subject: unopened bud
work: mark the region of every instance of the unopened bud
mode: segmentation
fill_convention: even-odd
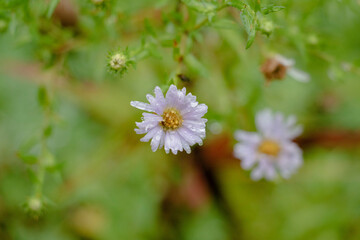
[[[264,34],[268,36],[271,35],[275,28],[275,26],[273,22],[269,20],[263,19],[260,22],[260,31]]]
[[[111,72],[118,73],[122,74],[123,73],[127,70],[128,66],[131,61],[128,60],[128,55],[127,57],[126,52],[117,52],[113,54],[109,54],[108,67]]]
[[[42,208],[42,204],[43,206],[41,199],[38,197],[31,197],[28,201],[28,206],[29,210],[31,210],[33,212],[39,212]]]

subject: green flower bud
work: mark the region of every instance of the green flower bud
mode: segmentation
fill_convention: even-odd
[[[259,29],[262,33],[268,36],[270,36],[274,30],[275,28],[275,26],[273,22],[269,20],[263,18],[262,20],[261,18]]]
[[[126,56],[121,53],[116,53],[118,54],[113,55],[110,60],[109,63],[110,66],[113,70],[118,71],[123,68],[126,67],[126,63],[127,59]]]
[[[38,196],[34,195],[35,196],[31,196],[24,205],[25,211],[31,216],[35,218],[37,218],[43,214],[45,206],[45,204],[42,198]]]
[[[114,73],[118,73],[123,74],[128,68],[130,64],[134,64],[134,61],[130,59],[128,52],[128,50],[124,50],[126,51],[117,51],[113,53],[109,53],[108,60],[108,64],[107,64],[109,71],[113,72]]]
[[[30,210],[34,212],[38,212],[41,211],[43,203],[42,205],[42,203],[41,199],[37,197],[31,197],[28,201],[28,205],[27,203],[29,210]]]

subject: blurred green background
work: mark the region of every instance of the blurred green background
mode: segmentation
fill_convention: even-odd
[[[202,147],[194,147],[192,154],[166,155],[162,149],[153,154],[148,143],[142,143],[134,131],[136,121],[140,121],[141,112],[129,106],[132,100],[146,101],[145,95],[152,92],[155,86],[165,85],[179,66],[173,56],[173,46],[184,26],[194,24],[208,17],[186,7],[181,1],[160,0],[109,1],[99,4],[89,1],[59,1],[64,8],[53,11],[58,1],[1,0],[0,5],[0,240],[110,239],[133,240],[151,239],[218,240],[235,239],[258,240],[270,239],[355,240],[360,239],[360,53],[360,0],[345,0],[261,1],[262,6],[274,5],[285,6],[284,10],[264,16],[276,26],[269,38],[258,32],[254,43],[249,49],[245,49],[247,35],[235,8],[222,9],[208,24],[188,35],[181,72],[188,77],[189,81],[179,83],[209,107],[207,136]],[[251,181],[249,175],[232,156],[233,132],[237,129],[254,130],[254,116],[257,111],[267,107],[289,114],[295,114],[305,129],[303,136],[297,140],[304,151],[304,165],[291,179],[279,182]],[[296,67],[310,73],[312,80],[308,83],[300,83],[289,77],[266,86],[259,67],[272,52],[296,59]],[[38,156],[45,125],[50,121],[51,131],[46,139],[48,162],[41,192],[41,211],[35,212],[29,211],[29,203],[39,183],[36,177],[40,168],[37,160],[21,159],[20,155],[30,153]],[[108,52],[120,48],[139,55],[137,63],[122,76],[109,72],[106,66]],[[51,103],[45,105],[38,101],[39,89],[45,89]]]

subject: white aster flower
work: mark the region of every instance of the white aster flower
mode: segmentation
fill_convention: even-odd
[[[243,131],[237,131],[235,134],[235,138],[241,143],[237,143],[234,148],[234,153],[235,157],[241,159],[241,165],[245,170],[252,169],[251,176],[252,180],[258,180],[262,178],[269,180],[276,179],[279,175],[285,178],[289,178],[302,164],[302,150],[291,140],[300,135],[302,131],[302,127],[296,124],[296,116],[290,116],[286,118],[280,113],[273,113],[268,109],[259,112],[256,116],[256,126],[258,130],[258,133]]]
[[[204,139],[206,134],[205,127],[207,120],[208,119],[202,118],[207,111],[207,105],[198,103],[195,96],[190,93],[186,95],[186,87],[179,91],[175,85],[171,85],[165,96],[165,98],[159,86],[154,88],[155,96],[148,94],[146,96],[149,103],[134,101],[130,103],[133,107],[150,112],[151,113],[143,113],[142,122],[136,122],[138,129],[135,130],[137,134],[147,134],[139,141],[146,142],[151,141],[151,148],[153,152],[160,148],[164,147],[166,153],[172,152],[174,154],[184,149],[187,153],[191,153],[191,146],[197,143],[202,146],[202,139]]]

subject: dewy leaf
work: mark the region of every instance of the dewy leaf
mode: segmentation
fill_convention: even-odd
[[[241,11],[240,16],[243,23],[246,31],[248,35],[248,38],[246,48],[247,49],[251,46],[255,38],[256,32],[256,15],[253,9],[248,5],[246,5],[244,9]]]
[[[245,27],[245,29],[248,35],[248,38],[246,48],[247,49],[251,46],[255,38],[256,32],[256,15],[254,10],[247,4],[241,1],[237,0],[233,0],[226,3],[229,6],[237,8],[240,12],[240,16],[243,23]]]
[[[215,13],[217,8],[217,5],[213,3],[201,1],[191,0],[182,0],[182,2],[190,8],[201,13],[206,14],[210,14],[210,15]]]
[[[261,12],[265,15],[269,14],[270,13],[277,12],[282,10],[286,8],[284,6],[280,6],[268,5],[270,6],[266,6],[261,8]]]
[[[245,8],[246,8],[247,5],[243,2],[238,0],[233,0],[226,3],[229,6],[236,8],[241,11]]]

